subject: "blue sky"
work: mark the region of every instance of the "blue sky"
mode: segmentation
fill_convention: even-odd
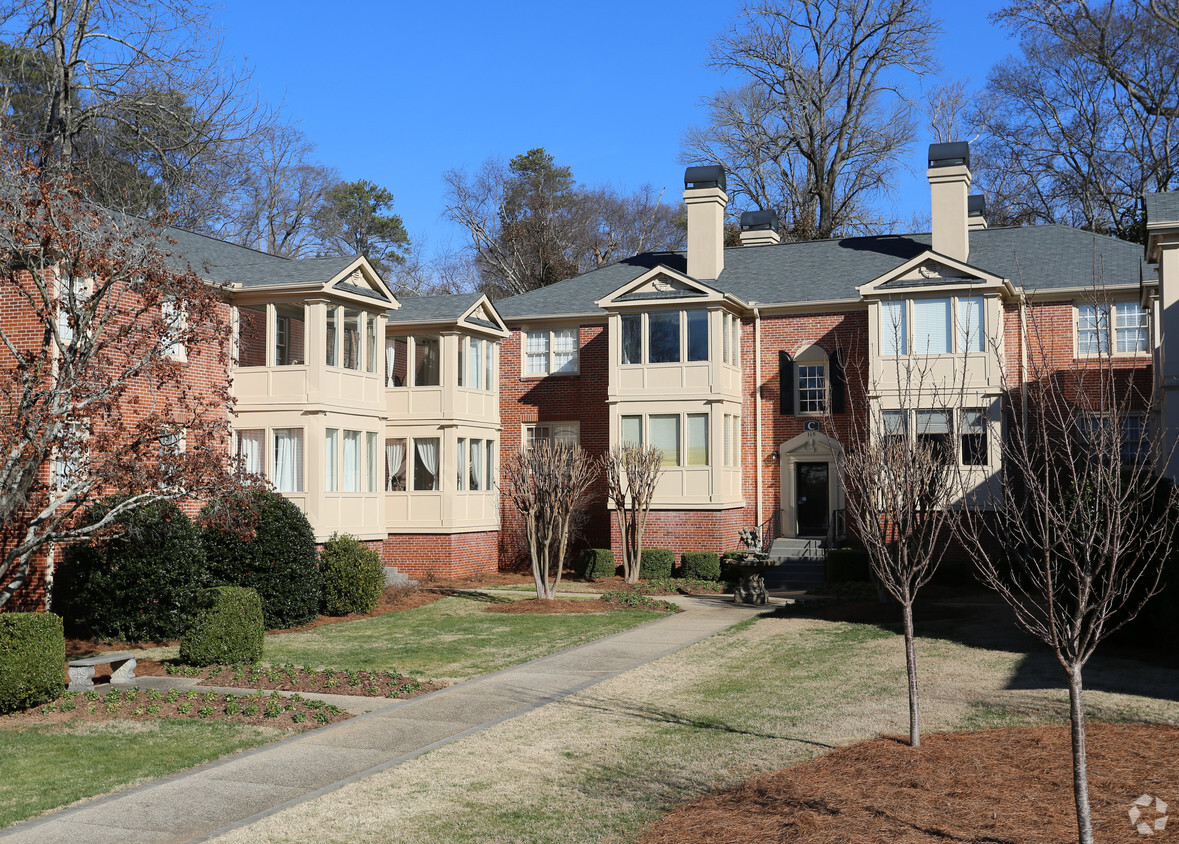
[[[544,147],[581,182],[633,189],[648,182],[675,201],[682,190],[683,167],[676,163],[682,132],[704,118],[700,99],[723,85],[723,77],[705,66],[710,38],[727,27],[740,6],[736,0],[661,2],[602,0],[593,3],[351,2],[328,6],[303,0],[240,0],[218,11],[228,52],[249,61],[261,96],[284,105],[317,147],[318,157],[348,179],[367,178],[390,189],[411,237],[424,238],[431,252],[461,247],[464,232],[444,220],[442,173],[452,167],[474,169],[488,156],[510,157],[533,147]],[[945,24],[936,49],[946,73],[982,84],[990,67],[1016,48],[986,17],[996,4],[934,0],[933,11]],[[912,172],[902,174],[897,186],[896,219],[929,211],[922,156],[928,138],[922,137],[911,153]]]

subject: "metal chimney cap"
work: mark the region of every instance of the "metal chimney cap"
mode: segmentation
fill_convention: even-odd
[[[778,218],[776,211],[771,210],[744,211],[740,216],[740,231],[777,230]]]
[[[969,142],[932,143],[928,149],[929,168],[963,165],[969,168],[970,164]]]
[[[693,166],[686,169],[684,178],[685,188],[714,188],[719,187],[722,191],[726,189],[726,175],[725,168],[721,165],[707,165],[703,166]]]
[[[968,217],[986,217],[986,201],[985,196],[979,194],[969,196],[967,205]]]

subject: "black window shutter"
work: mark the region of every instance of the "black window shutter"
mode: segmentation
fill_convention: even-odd
[[[780,350],[779,358],[780,414],[785,415],[794,415],[794,363],[788,352]]]
[[[845,413],[846,378],[842,353],[837,349],[830,357],[830,397],[832,413]]]

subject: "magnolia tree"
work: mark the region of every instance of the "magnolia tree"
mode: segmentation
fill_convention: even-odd
[[[853,532],[864,544],[872,572],[879,585],[901,605],[907,673],[911,746],[920,746],[920,712],[913,607],[921,588],[930,581],[942,561],[950,532],[947,505],[953,497],[957,456],[952,430],[961,405],[961,386],[937,381],[928,356],[895,356],[886,388],[879,384],[873,392],[889,396],[888,409],[874,407],[865,414],[849,402],[852,419],[846,452],[835,464],[847,497],[847,517]]]
[[[639,579],[643,535],[649,511],[662,470],[663,452],[655,446],[629,442],[614,446],[606,458],[608,498],[614,507],[622,542],[622,563],[625,582],[636,583]]]
[[[597,464],[579,445],[552,440],[538,440],[505,464],[503,471],[505,494],[523,518],[524,528],[538,599],[552,600],[557,592],[571,535],[585,509],[588,493],[598,470]]]
[[[1078,338],[1084,355],[1062,369],[1052,364],[1048,334],[1041,335],[1033,318],[1030,325],[1028,368],[1022,384],[1005,383],[1005,406],[1013,411],[1001,449],[1005,479],[997,506],[987,510],[966,499],[961,526],[962,541],[972,553],[982,577],[1013,608],[1017,624],[1047,644],[1065,672],[1069,691],[1075,808],[1080,842],[1094,841],[1087,778],[1086,726],[1083,702],[1083,670],[1100,642],[1133,618],[1158,588],[1163,565],[1173,550],[1179,519],[1179,504],[1173,484],[1160,476],[1170,454],[1147,437],[1146,423],[1155,408],[1149,384],[1137,381],[1134,370],[1121,366],[1112,358],[1110,334],[1118,345],[1138,339],[1144,349],[1147,332],[1112,328],[1110,303],[1098,294],[1089,306],[1094,317]]]
[[[74,541],[110,528],[124,513],[152,502],[198,494],[225,483],[229,398],[227,380],[228,310],[219,292],[170,255],[165,230],[82,202],[78,186],[67,177],[52,178],[10,158],[0,163],[0,532],[0,607],[27,582],[33,558],[53,544]],[[97,521],[82,522],[80,516],[98,497],[121,496]]]

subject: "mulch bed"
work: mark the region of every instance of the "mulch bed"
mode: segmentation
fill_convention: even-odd
[[[489,605],[485,611],[509,614],[551,614],[600,613],[616,611],[618,606],[604,601],[593,599],[557,599],[547,600],[533,598]]]
[[[136,676],[171,676],[195,678],[199,685],[251,689],[275,690],[304,693],[313,692],[317,693],[406,699],[443,688],[443,684],[421,681],[391,672],[378,672],[359,670],[313,670],[292,666],[227,665],[192,668],[150,661],[136,664]]]
[[[56,701],[21,712],[0,717],[0,729],[78,721],[156,721],[166,718],[186,718],[271,727],[293,731],[308,730],[350,718],[349,713],[320,701],[263,693],[238,695],[196,691],[127,689],[110,691],[104,694],[93,691],[83,693],[67,692]]]
[[[804,844],[834,844],[838,842],[1011,842],[1051,844],[1077,839],[1068,726],[987,730],[926,735],[919,749],[910,748],[904,738],[882,738],[839,749],[806,764],[757,777],[736,788],[714,793],[676,809],[642,838],[643,844],[669,844],[673,842],[800,842]],[[1090,792],[1096,839],[1103,842],[1139,842],[1145,839],[1130,821],[1131,804],[1142,795],[1152,795],[1179,811],[1179,781],[1175,776],[1179,747],[1179,728],[1167,726],[1090,724],[1087,732]],[[1152,823],[1160,817],[1153,802],[1141,810],[1139,821]]]

